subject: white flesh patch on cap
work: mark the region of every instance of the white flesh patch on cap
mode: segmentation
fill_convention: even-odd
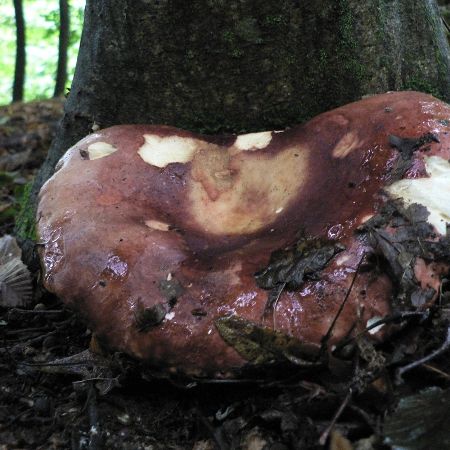
[[[192,160],[195,153],[198,149],[207,144],[195,139],[177,136],[160,136],[144,134],[145,143],[139,148],[138,153],[145,162],[154,166],[162,168],[171,163],[186,163]]]
[[[169,225],[169,224],[159,221],[150,219],[145,221],[145,225],[154,230],[163,231],[169,231],[170,226]]]
[[[361,143],[356,132],[350,132],[345,134],[336,145],[332,153],[333,157],[341,159],[344,158],[359,147]]]
[[[243,151],[248,150],[255,150],[262,149],[268,146],[272,139],[272,131],[266,131],[268,132],[253,133],[241,135],[237,137],[234,146]]]
[[[401,180],[394,183],[386,189],[393,198],[401,198],[408,205],[415,203],[425,206],[429,212],[428,222],[433,225],[440,234],[445,235],[447,222],[450,222],[450,164],[447,160],[437,156],[432,156],[425,159],[426,168],[429,178],[407,179]]]
[[[99,141],[101,142],[96,142],[88,146],[89,160],[93,160],[105,157],[117,151],[117,148],[116,148],[112,145],[108,143]]]

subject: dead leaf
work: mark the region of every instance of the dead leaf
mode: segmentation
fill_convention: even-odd
[[[238,352],[245,359],[255,364],[264,364],[273,361],[288,361],[300,366],[308,366],[317,365],[318,363],[315,359],[319,351],[319,347],[311,344],[303,343],[295,338],[269,328],[260,326],[243,318],[236,316],[225,316],[216,320],[215,324],[222,338]]]
[[[333,430],[331,434],[329,450],[354,450],[354,448],[350,441],[342,435],[339,431],[335,430]]]
[[[385,443],[391,445],[394,450],[419,450],[442,449],[450,448],[450,428],[448,425],[448,418],[450,414],[450,390],[445,390],[435,387],[431,387],[415,395],[405,397],[401,399],[396,410],[391,416],[386,419],[384,429]]]

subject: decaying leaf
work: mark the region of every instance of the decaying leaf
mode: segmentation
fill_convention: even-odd
[[[438,137],[432,133],[427,133],[418,138],[412,138],[400,137],[393,135],[389,135],[389,143],[399,151],[401,156],[396,162],[392,170],[392,181],[401,179],[405,173],[411,166],[413,153],[423,146],[432,142],[439,142]]]
[[[394,450],[419,450],[442,449],[450,448],[450,428],[448,425],[448,418],[450,414],[450,390],[442,390],[436,387],[432,387],[412,396],[406,397],[400,400],[397,410],[391,416],[386,419],[384,430],[385,442],[393,447]]]
[[[306,344],[301,342],[297,339],[265,327],[262,327],[248,320],[235,316],[225,316],[216,320],[215,324],[222,338],[230,345],[244,358],[254,364],[262,364],[274,361],[288,361],[301,366],[309,366],[317,364],[315,357],[317,356],[320,347],[310,344]]]
[[[416,258],[420,257],[428,261],[437,261],[450,262],[450,250],[447,236],[438,239],[432,227],[427,221],[429,213],[426,207],[418,204],[412,204],[405,208],[403,201],[395,200],[386,203],[379,213],[367,222],[361,230],[368,233],[372,246],[382,254],[387,264],[387,269],[398,288],[394,306],[405,308],[412,307],[417,308],[427,303],[435,294],[434,289],[422,289],[416,279],[414,269]]]
[[[21,260],[21,251],[15,239],[12,236],[6,235],[0,239],[0,305],[6,307],[24,307],[29,303],[32,297],[32,287],[31,276],[29,270]]]
[[[256,281],[259,287],[266,289],[272,289],[281,284],[285,284],[287,289],[295,289],[299,288],[305,279],[316,279],[319,273],[335,255],[344,249],[340,244],[315,238],[302,238],[293,247],[286,250],[279,250],[272,253],[269,264],[266,268],[255,274]]]
[[[294,290],[299,288],[306,279],[318,279],[320,271],[323,270],[333,257],[345,248],[340,244],[316,238],[301,238],[293,247],[276,251],[272,253],[268,266],[255,274],[255,279],[258,286],[263,289],[271,291],[267,300],[266,310],[270,309],[276,302],[283,289]]]
[[[106,358],[87,349],[79,353],[66,357],[51,361],[28,364],[23,363],[19,366],[19,370],[24,373],[29,373],[33,371],[38,371],[46,373],[68,375],[81,377],[84,380],[95,380],[97,389],[99,390],[100,395],[105,395],[113,388],[120,386],[118,379],[120,372],[120,368],[116,367],[117,363],[113,358]]]

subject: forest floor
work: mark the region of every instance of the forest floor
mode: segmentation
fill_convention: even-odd
[[[450,360],[445,352],[450,346],[448,327],[449,308],[445,293],[441,293],[439,305],[423,313],[391,317],[403,327],[384,344],[376,347],[365,340],[356,340],[346,354],[326,360],[320,367],[308,370],[294,366],[279,368],[273,367],[253,379],[231,381],[167,379],[157,376],[122,354],[102,354],[91,334],[74,313],[66,309],[59,300],[40,288],[37,275],[32,304],[23,308],[9,308],[0,302],[0,450],[19,449],[128,449],[138,450],[179,449],[209,450],[216,449],[280,450],[297,449],[367,450],[401,448],[415,450],[450,448],[449,413]],[[0,108],[0,236],[12,233],[24,186],[31,180],[44,158],[62,112],[62,100],[53,100]]]

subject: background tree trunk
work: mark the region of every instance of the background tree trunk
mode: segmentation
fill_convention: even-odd
[[[15,67],[12,100],[14,102],[23,100],[24,85],[25,79],[26,55],[25,21],[24,20],[22,0],[14,0],[15,17],[16,27],[16,52]]]
[[[367,95],[391,90],[412,89],[426,91],[446,100],[450,99],[450,70],[449,49],[435,0],[375,0],[371,2],[356,0],[317,0],[313,2],[294,0],[191,0],[87,0],[85,21],[75,76],[65,108],[65,114],[55,140],[31,191],[26,215],[19,220],[18,233],[23,239],[32,235],[36,197],[42,184],[52,173],[56,162],[71,145],[90,132],[94,123],[102,127],[125,123],[162,123],[206,133],[254,131],[281,128],[304,121],[321,112]]]
[[[59,15],[60,19],[59,36],[58,61],[57,65],[56,80],[55,84],[54,97],[60,96],[64,94],[67,78],[67,57],[70,33],[70,19],[69,4],[68,0],[59,0]]]

